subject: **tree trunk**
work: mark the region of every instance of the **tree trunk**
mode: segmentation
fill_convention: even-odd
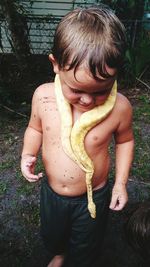
[[[1,0],[1,5],[3,14],[6,21],[8,25],[8,29],[10,30],[11,40],[11,45],[19,64],[20,68],[22,69],[26,68],[28,57],[30,54],[30,44],[28,36],[28,28],[26,19],[24,15],[18,12],[17,3],[15,0]]]

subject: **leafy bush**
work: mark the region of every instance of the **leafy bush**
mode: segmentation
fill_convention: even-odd
[[[147,35],[142,32],[137,45],[133,47],[131,46],[129,46],[126,52],[126,60],[125,69],[128,81],[130,81],[129,84],[131,84],[135,83],[136,79],[140,78],[144,72],[144,71],[148,69],[150,61],[150,39]]]
[[[108,4],[111,8],[115,10],[116,14],[123,22],[126,28],[127,32],[127,48],[124,69],[123,71],[124,75],[123,82],[127,85],[131,85],[135,84],[136,80],[141,77],[144,72],[148,69],[150,62],[150,24],[148,20],[144,21],[146,12],[150,12],[150,5],[149,0],[106,0],[102,3]]]

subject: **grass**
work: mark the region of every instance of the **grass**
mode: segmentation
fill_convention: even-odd
[[[8,161],[4,161],[0,163],[0,171],[2,171],[12,168],[14,165],[14,161],[12,160],[6,160]]]
[[[135,153],[134,160],[131,172],[131,175],[135,177],[137,179],[144,181],[149,181],[150,166],[149,161],[150,163],[150,131],[148,134],[147,130],[148,130],[147,126],[149,125],[150,121],[150,103],[148,95],[141,95],[143,96],[139,96],[138,101],[139,99],[139,105],[134,107],[134,112],[133,123],[135,142]],[[145,129],[143,132],[143,127],[145,127]]]
[[[6,160],[1,162],[0,165],[0,173],[2,173],[6,171],[11,170],[14,166],[14,161],[9,159]],[[2,179],[0,181],[0,196],[3,197],[7,191],[9,187],[9,185],[8,180]]]
[[[132,175],[137,178],[142,180],[147,181],[149,180],[150,167],[149,162],[150,162],[149,145],[146,140],[143,140],[141,134],[141,129],[137,126],[134,127],[135,143],[135,153],[134,160],[132,168],[131,175]]]
[[[4,180],[5,181],[0,181],[0,195],[2,198],[3,194],[5,194],[6,190],[7,192],[8,186],[8,182]]]
[[[37,205],[33,205],[33,203],[29,204],[31,205],[26,206],[26,208],[20,209],[20,211],[18,212],[20,212],[23,223],[25,223],[27,227],[30,227],[32,224],[32,227],[39,227],[40,223],[39,210],[39,206]]]

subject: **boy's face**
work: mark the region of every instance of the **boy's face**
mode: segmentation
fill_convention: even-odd
[[[97,106],[104,104],[104,103],[108,97],[112,88],[115,78],[116,70],[108,67],[107,68],[108,73],[115,77],[112,77],[105,79],[102,77],[98,77],[102,79],[96,81],[92,76],[86,67],[79,67],[76,71],[74,77],[74,69],[68,71],[63,70],[59,70],[58,66],[54,66],[54,69],[55,73],[59,74],[62,90],[64,96],[71,105],[76,109],[82,112],[85,112],[90,110]]]

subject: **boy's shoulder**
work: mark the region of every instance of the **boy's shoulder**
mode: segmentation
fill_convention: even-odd
[[[117,108],[118,108],[123,111],[130,109],[132,110],[132,107],[130,102],[126,96],[120,93],[117,93],[117,97],[116,104]]]
[[[49,97],[54,95],[54,84],[53,82],[51,83],[45,83],[37,87],[35,91],[34,92],[34,97]]]
[[[132,118],[133,110],[130,102],[127,97],[120,93],[117,93],[117,97],[116,102],[114,109],[114,112],[113,113],[115,117],[119,119],[119,121],[125,121],[129,119],[130,118]]]

